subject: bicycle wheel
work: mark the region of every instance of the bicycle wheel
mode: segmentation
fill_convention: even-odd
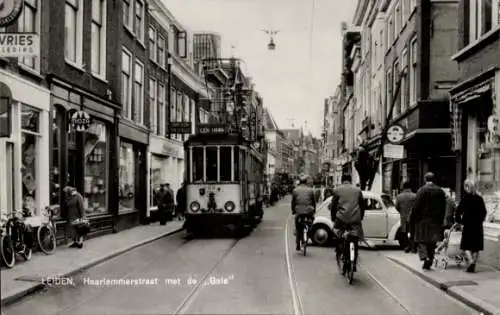
[[[37,241],[38,245],[42,252],[46,254],[53,254],[56,248],[56,237],[55,233],[53,229],[47,225],[42,225],[38,227],[37,232]]]
[[[347,275],[347,279],[349,284],[352,284],[354,276],[354,272],[355,256],[356,255],[355,250],[355,245],[351,240],[349,243],[349,269],[346,274]]]
[[[0,252],[2,260],[6,267],[11,268],[15,265],[15,254],[12,240],[11,240],[10,236],[6,235],[2,235],[0,241]]]

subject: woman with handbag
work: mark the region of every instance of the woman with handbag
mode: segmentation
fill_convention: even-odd
[[[67,186],[63,190],[65,194],[65,200],[68,219],[73,229],[74,235],[74,241],[69,247],[76,248],[83,248],[84,235],[88,232],[89,227],[88,220],[86,219],[84,214],[83,199],[82,195],[75,189],[77,188]]]
[[[466,270],[468,272],[475,272],[475,266],[478,260],[479,252],[484,249],[484,240],[483,225],[487,212],[483,198],[478,194],[474,182],[470,180],[466,180],[464,183],[464,189],[465,193],[456,211],[455,221],[463,225],[462,233],[462,237],[459,249],[464,250],[469,264]]]

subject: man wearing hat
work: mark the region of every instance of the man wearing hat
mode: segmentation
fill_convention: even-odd
[[[84,213],[83,198],[81,194],[74,187],[66,186],[63,190],[65,197],[65,202],[67,214],[68,221],[72,226],[74,230],[74,242],[69,247],[76,248],[83,248],[83,243],[84,237],[77,228],[78,226],[77,222],[81,221],[84,217]]]

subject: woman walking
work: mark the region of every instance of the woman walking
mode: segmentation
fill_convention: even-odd
[[[462,236],[460,248],[465,251],[469,264],[466,270],[468,272],[475,272],[475,268],[480,251],[484,249],[483,223],[485,219],[487,212],[483,198],[478,194],[474,182],[470,180],[465,180],[464,185],[465,194],[461,199],[461,201],[456,211],[456,216],[455,221],[463,225]]]

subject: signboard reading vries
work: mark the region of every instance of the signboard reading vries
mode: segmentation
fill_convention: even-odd
[[[34,33],[0,33],[0,57],[34,56],[39,54],[40,46],[39,39],[39,35]],[[21,14],[24,6],[24,0],[0,0],[0,27],[6,27],[15,23]]]

